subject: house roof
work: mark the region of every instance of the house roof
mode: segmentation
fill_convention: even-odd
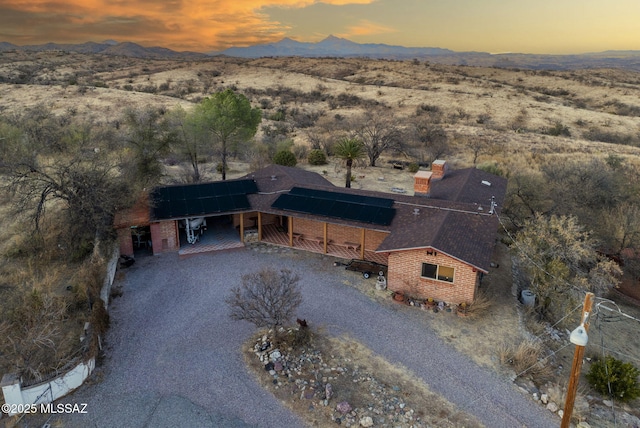
[[[330,223],[381,231],[389,233],[378,248],[377,252],[391,252],[415,249],[432,248],[464,262],[482,271],[488,271],[498,225],[496,213],[504,200],[507,180],[474,168],[458,170],[448,170],[444,177],[432,182],[429,197],[423,197],[336,187],[319,174],[301,169],[276,165],[271,165],[244,176],[239,182],[252,182],[250,191],[240,192],[247,204],[229,211],[254,211],[323,221]],[[385,222],[371,222],[365,211],[377,207],[362,201],[386,200],[386,209],[394,214],[387,216]],[[351,206],[339,207],[340,215],[330,215],[328,208],[321,206],[328,201],[319,196],[333,195],[329,200],[338,201],[347,200],[352,202]],[[299,196],[306,195],[302,205],[282,203],[281,195],[287,195],[285,199]],[[351,213],[344,215],[345,210],[359,210],[363,215]],[[205,212],[201,209],[199,215],[215,214],[221,211]],[[311,209],[304,204],[314,204],[318,209]],[[492,212],[492,200],[497,204]],[[205,186],[211,183],[189,186]]]

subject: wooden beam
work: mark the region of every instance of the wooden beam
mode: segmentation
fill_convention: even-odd
[[[327,224],[325,221],[323,224],[323,241],[324,248],[323,250],[325,255],[327,252]]]
[[[360,257],[363,261],[365,258],[365,228],[362,228],[361,231],[360,251]]]
[[[261,242],[262,240],[262,227],[261,212],[258,212],[258,216],[257,220],[258,224],[258,241]]]
[[[288,218],[288,223],[289,241],[289,246],[292,247],[293,247],[293,219],[290,215]]]

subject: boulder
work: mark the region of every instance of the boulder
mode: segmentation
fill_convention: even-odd
[[[366,428],[368,427],[372,427],[374,425],[373,420],[370,416],[366,416],[362,418],[361,418],[359,422],[359,425]]]

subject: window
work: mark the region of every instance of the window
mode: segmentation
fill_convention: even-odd
[[[449,282],[453,282],[454,278],[454,268],[426,263],[422,263],[422,272],[421,276],[425,278],[437,279],[437,280]]]

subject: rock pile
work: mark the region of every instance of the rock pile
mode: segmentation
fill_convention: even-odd
[[[282,391],[300,403],[304,404],[303,408],[310,412],[321,413],[330,421],[338,425],[349,427],[366,427],[383,426],[406,427],[426,427],[427,423],[420,418],[411,404],[406,401],[399,386],[389,385],[379,379],[370,371],[358,366],[348,358],[336,355],[324,355],[321,351],[310,346],[295,351],[291,349],[276,349],[266,335],[257,339],[252,350],[272,379],[271,383],[274,390]]]

